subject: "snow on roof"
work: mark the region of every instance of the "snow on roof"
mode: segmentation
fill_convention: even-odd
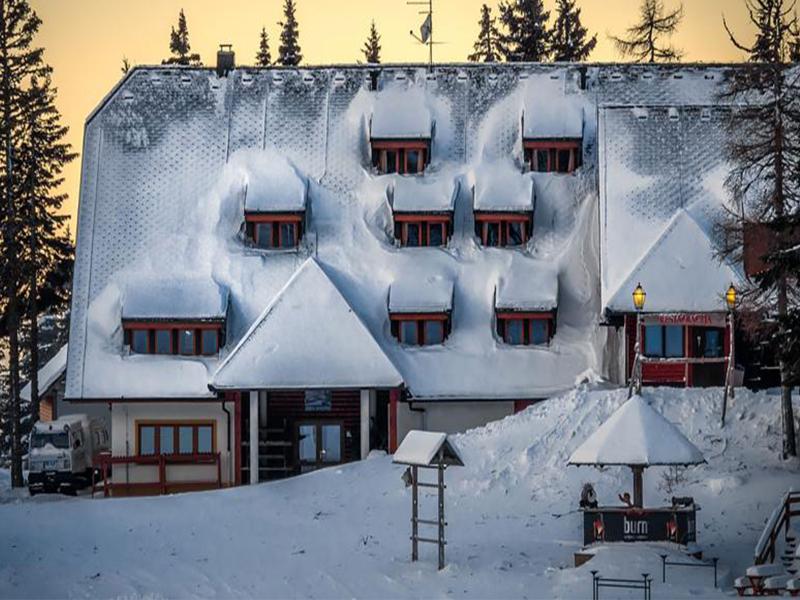
[[[532,265],[524,263],[515,265],[499,280],[496,291],[495,304],[496,308],[502,310],[525,311],[547,311],[556,310],[558,303],[558,271],[553,265],[537,262]]]
[[[64,344],[53,357],[42,366],[38,372],[38,390],[40,396],[44,395],[58,380],[65,372],[67,364],[68,344]],[[30,401],[32,389],[30,382],[24,386],[20,392],[20,396],[23,400]]]
[[[423,89],[393,85],[377,94],[372,115],[370,135],[374,139],[431,139],[433,130],[433,120],[431,112],[426,103],[425,95]]]
[[[583,139],[584,119],[583,106],[577,99],[567,98],[554,102],[551,94],[532,93],[529,91],[525,101],[523,116],[523,139]]]
[[[392,204],[394,211],[410,213],[427,212],[452,212],[459,189],[458,181],[447,177],[425,176],[398,176],[393,178],[393,199]]]
[[[269,147],[263,151],[240,153],[236,159],[235,165],[240,168],[245,192],[245,210],[249,212],[294,212],[306,210],[307,183],[290,162],[273,147]]]
[[[427,466],[439,463],[436,459],[440,449],[443,453],[442,464],[465,466],[458,449],[446,433],[415,430],[411,430],[407,434],[393,455],[393,463],[406,464],[416,466]]]
[[[407,278],[393,282],[389,291],[389,312],[394,313],[443,313],[452,311],[453,299],[453,280],[440,276],[429,276],[431,277]]]
[[[655,466],[660,465],[689,465],[703,463],[705,459],[699,449],[683,435],[680,430],[649,405],[645,399],[638,395],[632,397],[623,404],[580,446],[570,455],[569,464],[606,466],[613,465]]]
[[[679,209],[672,220],[608,302],[608,309],[620,312],[631,312],[633,308],[631,293],[640,282],[647,295],[644,310],[648,312],[710,312],[726,310],[724,295],[730,284],[740,280],[739,275],[725,263],[721,264],[711,253],[714,245],[692,216],[685,209]]]
[[[122,301],[122,320],[221,320],[225,318],[228,306],[228,290],[212,280],[175,278],[157,280],[138,278],[127,283]]]
[[[315,259],[307,260],[270,304],[220,366],[212,379],[212,386],[218,389],[261,389],[398,387],[403,379],[369,331]]]
[[[481,211],[508,211],[513,212],[532,211],[534,207],[534,195],[533,180],[530,175],[521,173],[519,168],[509,160],[486,163],[477,168],[474,174],[475,181],[474,198],[474,209]]]

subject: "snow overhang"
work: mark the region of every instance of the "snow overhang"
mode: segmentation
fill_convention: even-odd
[[[370,123],[370,137],[374,140],[429,140],[433,137],[434,121],[431,113],[426,104],[424,92],[419,89],[407,89],[399,87],[391,87],[377,95]]]
[[[531,176],[524,174],[510,162],[500,161],[482,166],[475,171],[474,204],[474,210],[486,212],[533,212],[535,202],[533,180]]]
[[[556,101],[550,96],[530,95],[526,98],[523,111],[522,120],[523,139],[532,141],[539,140],[570,140],[583,138],[584,117],[583,108],[577,98],[564,97]]]
[[[441,177],[405,176],[394,176],[391,196],[393,210],[398,213],[424,213],[428,212],[441,213],[452,213],[454,208],[459,189],[459,184],[457,179]]]
[[[394,314],[433,313],[448,313],[452,311],[454,286],[452,280],[441,276],[434,276],[429,278],[415,279],[406,278],[392,283],[389,292],[389,313]]]
[[[287,159],[276,151],[266,150],[265,154],[251,160],[242,160],[241,165],[244,190],[244,209],[246,213],[305,212],[307,201],[307,182]]]
[[[557,270],[551,265],[537,262],[533,264],[525,263],[513,266],[498,282],[495,297],[495,308],[499,311],[530,312],[546,312],[556,310],[558,294],[558,277]]]
[[[141,278],[127,282],[122,299],[122,321],[224,321],[227,313],[229,295],[228,290],[210,279],[169,279],[153,280]]]

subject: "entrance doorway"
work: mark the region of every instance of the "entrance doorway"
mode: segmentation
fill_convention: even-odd
[[[342,422],[330,421],[302,421],[297,424],[297,437],[298,459],[301,472],[306,472],[328,466],[339,464],[343,461],[344,447],[344,428]]]

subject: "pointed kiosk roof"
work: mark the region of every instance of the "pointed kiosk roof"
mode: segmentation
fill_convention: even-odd
[[[240,342],[219,367],[212,380],[211,387],[217,390],[232,389],[302,389],[387,388],[400,386],[403,381],[401,375],[317,261],[311,257],[299,268],[251,327]]]
[[[609,466],[613,465],[632,466],[687,465],[704,463],[705,459],[699,449],[690,442],[677,427],[649,405],[642,397],[637,395],[632,397],[616,410],[570,457],[569,464],[576,465]]]

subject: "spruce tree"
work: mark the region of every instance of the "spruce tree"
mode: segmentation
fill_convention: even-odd
[[[500,20],[505,30],[501,36],[501,45],[504,56],[507,61],[541,62],[548,59],[550,52],[550,45],[551,33],[547,26],[550,14],[544,7],[543,0],[509,0],[499,3]]]
[[[667,13],[662,0],[642,0],[639,22],[627,30],[627,36],[623,38],[610,36],[621,55],[636,62],[647,62],[654,63],[658,61],[671,62],[680,60],[682,53],[666,41],[674,34],[683,18],[683,9],[682,5],[673,11]]]
[[[255,58],[257,66],[266,67],[270,66],[272,63],[272,59],[269,44],[269,38],[265,28],[263,26],[260,34],[259,49]]]
[[[299,26],[295,15],[296,7],[294,0],[284,0],[284,5],[283,9],[284,17],[284,21],[278,23],[282,29],[280,37],[279,55],[277,62],[282,65],[287,66],[297,66],[302,60],[301,49],[299,45]]]
[[[484,3],[481,8],[481,16],[479,22],[480,29],[478,37],[474,45],[474,52],[468,56],[468,60],[472,62],[497,62],[500,58],[500,33],[497,28],[496,23],[496,18],[492,17],[491,8]]]
[[[171,28],[169,48],[172,56],[162,61],[162,64],[197,65],[201,64],[200,56],[196,53],[191,53],[191,47],[189,41],[189,33],[186,18],[182,8],[179,13],[177,31],[174,26]]]
[[[366,62],[370,64],[378,64],[382,61],[380,60],[381,46],[380,41],[381,37],[378,32],[374,20],[371,23],[369,35],[363,46],[362,51]]]
[[[557,0],[556,11],[556,20],[552,31],[551,50],[551,60],[558,62],[581,62],[586,60],[594,49],[597,43],[597,38],[596,34],[589,38],[587,29],[581,22],[581,9],[576,6],[575,0]]]
[[[748,53],[749,63],[740,67],[728,77],[720,99],[735,106],[727,122],[727,158],[732,167],[725,184],[732,198],[727,213],[720,220],[723,256],[739,260],[742,255],[745,226],[756,226],[769,237],[769,251],[762,258],[766,267],[748,281],[740,292],[745,310],[762,316],[771,337],[768,344],[777,350],[781,387],[781,413],[784,457],[797,456],[796,436],[790,389],[796,379],[797,360],[786,351],[799,346],[800,332],[794,325],[800,307],[796,293],[800,272],[800,256],[796,244],[800,236],[800,108],[796,99],[800,96],[800,84],[790,62],[796,40],[797,22],[792,12],[794,3],[787,0],[746,0],[749,18],[757,33],[752,45],[741,44],[724,24],[733,44]]]

